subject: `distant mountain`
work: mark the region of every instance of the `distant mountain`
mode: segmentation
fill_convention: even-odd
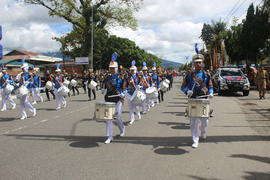
[[[61,52],[47,52],[45,53],[41,53],[44,55],[53,57],[60,58],[61,58],[62,60],[63,56]],[[68,57],[66,57],[65,55],[64,60],[69,60],[72,58]]]
[[[162,64],[162,68],[163,66],[166,70],[166,68],[172,68],[170,67],[174,68],[178,68],[183,64],[175,62],[167,60],[161,59]]]

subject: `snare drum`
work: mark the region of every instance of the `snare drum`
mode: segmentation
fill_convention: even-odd
[[[15,90],[15,94],[16,94],[18,98],[19,96],[19,98],[24,96],[28,94],[29,91],[28,90],[26,87],[27,86],[21,86]]]
[[[146,97],[150,99],[154,99],[158,98],[158,91],[156,87],[151,87],[147,88],[145,92],[146,92]]]
[[[69,80],[64,80],[63,85],[67,87],[69,86],[70,82]]]
[[[170,80],[166,79],[164,81],[168,84],[170,84]]]
[[[160,85],[160,90],[165,91],[163,92],[167,91],[168,87],[169,89],[169,84],[165,81],[167,80],[165,80],[161,82]]]
[[[7,95],[11,93],[14,89],[14,85],[13,87],[12,85],[8,83],[5,88],[4,87],[3,93]]]
[[[53,83],[51,81],[47,81],[46,85],[45,83],[45,88],[49,90],[52,90],[53,88]]]
[[[70,81],[70,85],[73,87],[76,87],[77,85],[77,81],[73,79]]]
[[[61,86],[57,91],[61,96],[67,96],[69,92],[69,88],[65,86]]]
[[[210,114],[210,103],[209,99],[188,99],[188,115],[189,117],[200,118],[200,117],[203,118],[208,118]]]
[[[114,116],[115,112],[115,106],[116,104],[112,102],[96,102],[95,109],[95,119],[106,120],[112,120]]]
[[[141,105],[146,98],[146,97],[145,93],[139,90],[136,90],[133,94],[130,99],[132,103],[132,104],[137,105]]]
[[[88,86],[90,89],[95,89],[97,85],[98,84],[94,81],[92,79]]]

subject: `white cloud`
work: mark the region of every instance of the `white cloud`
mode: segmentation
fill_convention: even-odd
[[[210,20],[214,20],[225,19],[237,1],[233,0],[219,1],[221,0],[195,0],[191,1],[181,0],[144,0],[142,7],[135,15],[139,23],[138,29],[135,32],[128,28],[117,28],[110,30],[112,34],[122,37],[128,38],[136,42],[138,46],[165,59],[181,62],[185,62],[185,56],[191,57],[194,52],[194,42],[202,43],[199,37],[201,33],[201,29],[204,23],[210,23]],[[52,37],[59,36],[71,29],[70,26],[64,26],[65,20],[58,18],[53,18],[48,15],[48,10],[40,6],[32,5],[26,5],[20,0],[1,0],[0,5],[1,9],[0,14],[0,21],[3,28],[3,39],[1,42],[6,50],[20,49],[38,52],[51,51],[58,51],[60,46],[56,41],[52,40]],[[254,0],[248,0],[233,14],[243,20],[248,5]],[[244,0],[239,1],[244,3]]]
[[[20,1],[10,0],[0,0],[0,7],[2,7],[0,13],[0,21],[2,26],[3,32],[3,38],[1,42],[5,50],[5,52],[11,50],[15,49],[26,50],[35,52],[39,52],[58,51],[60,46],[55,40],[52,40],[53,37],[60,36],[48,25],[62,22],[62,20],[58,18],[53,18],[48,15],[48,11],[44,8],[39,6],[30,5],[26,5]]]

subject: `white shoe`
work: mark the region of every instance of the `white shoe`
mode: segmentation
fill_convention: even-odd
[[[36,115],[36,109],[34,109],[33,113],[33,117],[37,116]]]
[[[43,97],[40,97],[40,101],[43,102],[44,102]]]
[[[1,112],[6,111],[6,109],[2,109],[0,110]]]
[[[146,114],[148,112],[144,111],[143,110],[142,114]]]
[[[28,117],[23,116],[19,119],[23,120],[27,118]]]
[[[108,144],[114,139],[110,137],[103,143]]]
[[[192,146],[192,148],[197,148],[198,147],[198,143],[193,143]]]
[[[130,121],[129,123],[131,126],[134,122],[134,119],[133,121]]]
[[[123,137],[125,134],[125,127],[120,134],[120,137]]]
[[[16,108],[16,104],[12,106],[12,110],[14,110]]]
[[[56,110],[60,110],[61,108],[62,107],[57,107]]]
[[[38,103],[35,101],[31,104],[34,105]]]
[[[138,115],[138,120],[141,120],[141,115]]]
[[[67,104],[65,102],[63,105],[63,108],[66,108]]]

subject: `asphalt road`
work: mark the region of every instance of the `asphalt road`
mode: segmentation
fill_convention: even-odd
[[[270,117],[269,100],[258,101],[256,92],[252,92],[250,96],[244,97],[239,94],[233,94],[221,97],[215,96],[211,103],[214,110],[214,117],[210,119],[207,140],[199,144],[197,149],[191,148],[191,140],[188,121],[184,116],[184,111],[187,99],[179,90],[180,82],[176,80],[173,89],[165,94],[165,101],[155,107],[139,121],[135,121],[133,125],[127,126],[126,131],[126,136],[120,138],[118,128],[114,126],[114,140],[111,144],[105,145],[105,123],[92,120],[94,108],[94,101],[87,101],[87,95],[83,94],[69,98],[67,108],[56,111],[54,101],[46,102],[36,105],[38,112],[37,117],[19,120],[19,109],[0,112],[0,180],[85,180],[94,180],[98,179],[107,180],[150,180],[154,179],[167,180],[191,179],[196,180],[239,179],[250,180],[270,180]],[[128,110],[127,103],[125,103],[123,119],[128,122]],[[98,100],[103,99],[99,91]]]

